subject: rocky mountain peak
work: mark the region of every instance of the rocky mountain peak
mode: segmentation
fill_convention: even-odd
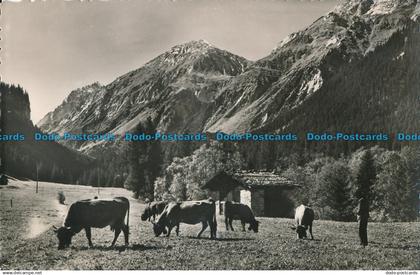
[[[105,88],[98,82],[93,83],[77,89],[73,90],[54,111],[50,112],[36,124],[39,126],[44,126],[49,125],[44,129],[50,132],[56,131],[57,132],[62,132],[63,125],[70,124],[77,119],[82,111],[86,111],[89,107],[91,105],[98,101],[99,102],[104,94]]]
[[[219,49],[208,42],[204,40],[195,40],[186,43],[174,46],[169,50],[147,63],[146,67],[154,70],[158,67],[165,71],[175,71],[175,75],[179,76],[180,74],[196,72],[201,73],[208,73],[212,72],[216,74],[229,75],[231,76],[243,72],[250,62],[244,58],[236,55],[224,50]]]
[[[389,14],[399,9],[408,6],[417,4],[417,0],[348,0],[340,4],[332,11],[338,14],[345,15],[354,15],[361,16],[365,15],[372,16],[377,16]]]
[[[176,54],[195,53],[206,53],[209,49],[214,48],[215,48],[213,45],[208,42],[204,40],[194,40],[183,44],[177,45],[171,48],[172,49],[168,52],[171,54],[178,55]]]
[[[369,11],[371,7],[375,4],[375,0],[348,0],[346,1],[334,8],[333,12],[335,13],[344,15],[345,14],[356,14],[360,15],[364,14]]]
[[[92,93],[102,88],[102,86],[99,82],[95,82],[93,83],[76,89],[71,92],[64,102],[69,101],[71,101],[82,96]]]
[[[160,56],[159,61],[162,61],[167,64],[174,65],[185,62],[185,60],[194,59],[202,57],[208,55],[210,50],[217,51],[218,49],[213,46],[205,40],[200,40],[196,41],[192,41],[182,44],[174,46],[171,49]]]

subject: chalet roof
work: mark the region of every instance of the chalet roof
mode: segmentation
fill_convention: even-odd
[[[232,173],[222,172],[218,174],[205,184],[203,188],[213,190],[229,189],[233,189],[238,186],[241,186],[247,189],[255,189],[277,187],[285,188],[289,189],[298,187],[302,187],[291,180],[282,176],[275,174],[271,172],[257,171],[237,171]]]

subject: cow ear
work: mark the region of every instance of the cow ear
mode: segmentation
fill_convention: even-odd
[[[295,226],[291,226],[290,228],[295,231],[296,229],[296,227]]]
[[[56,234],[58,232],[58,228],[54,225],[52,226],[53,228],[53,230]]]

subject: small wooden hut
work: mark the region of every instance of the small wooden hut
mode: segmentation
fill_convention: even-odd
[[[292,191],[301,186],[288,179],[272,172],[238,171],[233,173],[221,172],[208,181],[202,188],[210,190],[212,197],[220,201],[224,201],[228,200],[242,203],[250,206],[256,216],[279,217],[289,217],[293,214],[295,205],[292,196]]]

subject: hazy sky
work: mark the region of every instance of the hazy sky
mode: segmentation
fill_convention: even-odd
[[[97,81],[103,84],[107,84],[119,76],[142,65],[151,59],[175,45],[193,40],[204,39],[218,47],[253,60],[266,56],[288,34],[303,28],[330,10],[337,4],[337,0],[171,0],[137,0],[89,1],[39,0],[34,2],[24,1],[18,3],[12,2],[3,2],[0,20],[2,42],[0,73],[4,82],[19,84],[25,88],[31,98],[32,120],[36,122],[61,103],[72,90]]]

